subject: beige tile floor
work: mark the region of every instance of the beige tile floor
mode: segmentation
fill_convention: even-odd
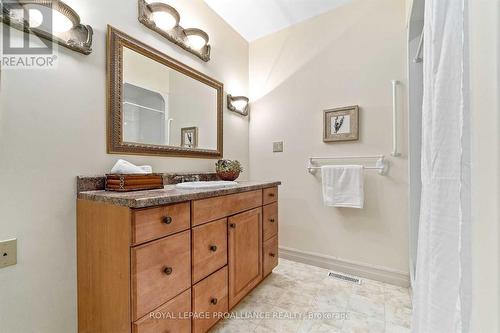
[[[330,333],[372,332],[401,333],[410,332],[411,303],[408,289],[366,279],[359,285],[328,277],[329,270],[281,259],[279,265],[271,276],[267,278],[231,312],[231,317],[217,324],[210,332],[215,333],[270,333],[274,332],[285,333]],[[322,318],[311,319],[308,314],[313,314]],[[299,314],[307,314],[300,318]]]

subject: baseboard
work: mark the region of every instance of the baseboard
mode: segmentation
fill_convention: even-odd
[[[342,272],[369,279],[404,287],[410,287],[410,278],[408,273],[395,270],[384,267],[344,260],[330,256],[313,253],[285,247],[279,247],[279,257],[285,259],[333,270],[338,272]]]

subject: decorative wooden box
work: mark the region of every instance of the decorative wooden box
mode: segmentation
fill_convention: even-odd
[[[106,177],[105,189],[108,191],[113,191],[124,192],[144,190],[158,189],[162,189],[164,187],[163,182],[163,178],[161,174],[107,174]]]

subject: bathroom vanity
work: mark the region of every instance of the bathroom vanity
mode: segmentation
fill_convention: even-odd
[[[159,190],[123,193],[100,191],[79,191],[77,203],[78,306],[78,325],[80,333],[159,332],[206,332],[219,321],[221,313],[229,311],[278,266],[278,182],[240,182],[237,186],[223,189],[187,190],[176,189],[173,184]]]

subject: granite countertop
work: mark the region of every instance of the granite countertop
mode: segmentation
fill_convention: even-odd
[[[196,189],[190,190],[182,189],[178,189],[173,185],[165,185],[163,189],[127,192],[116,192],[100,190],[88,191],[82,191],[77,194],[78,198],[88,200],[103,202],[133,208],[141,208],[162,205],[217,196],[232,194],[270,187],[281,185],[281,181],[238,181],[238,185],[233,187],[220,189]]]

